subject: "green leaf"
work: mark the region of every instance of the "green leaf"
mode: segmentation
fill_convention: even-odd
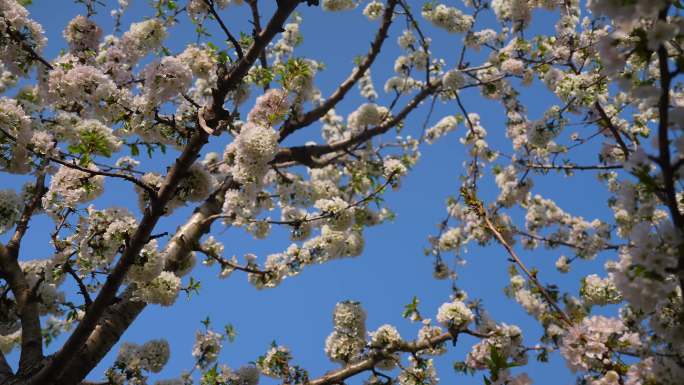
[[[139,147],[135,143],[129,145],[132,157],[133,156],[138,156],[140,153]]]
[[[237,335],[237,333],[233,325],[232,324],[229,324],[225,325],[225,334],[229,342],[234,342],[235,339]]]
[[[208,329],[210,325],[211,321],[209,316],[207,316],[204,320],[200,321],[204,326],[204,327]]]

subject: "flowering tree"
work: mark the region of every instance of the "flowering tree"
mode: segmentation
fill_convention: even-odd
[[[340,366],[318,377],[299,366],[287,347],[275,345],[251,365],[234,370],[217,360],[222,346],[234,330],[215,331],[208,322],[197,335],[191,372],[156,384],[255,385],[262,374],[287,384],[338,385],[359,374],[370,384],[434,384],[438,381],[432,357],[445,354],[462,333],[479,339],[466,356],[454,359],[457,371],[483,373],[485,384],[530,384],[527,374],[510,369],[527,364],[529,354],[543,361],[557,350],[581,382],[592,384],[674,384],[684,378],[684,246],[683,242],[684,89],[678,79],[684,69],[684,27],[679,0],[590,1],[466,0],[460,5],[400,0],[279,0],[272,4],[251,0],[154,0],[155,17],[122,26],[127,0],[112,11],[116,29],[107,37],[92,16],[103,6],[99,1],[79,0],[86,13],[72,19],[62,33],[70,49],[55,58],[43,57],[46,36],[20,0],[1,0],[0,5],[1,90],[13,96],[0,97],[0,170],[17,183],[0,190],[0,232],[7,234],[0,246],[0,385],[93,384],[85,379],[147,306],[172,306],[181,291],[192,292],[198,283],[185,277],[200,258],[222,278],[241,271],[257,289],[273,288],[312,265],[363,253],[363,230],[392,218],[379,197],[390,187],[395,188],[433,142],[462,125],[462,145],[469,158],[460,171],[462,185],[447,205],[448,216],[429,240],[435,278],[455,280],[452,296],[431,320],[421,313],[417,299],[406,306],[405,317],[422,323],[415,338],[402,337],[391,324],[367,333],[364,310],[358,302],[340,301],[333,313],[334,329],[325,342],[325,354]],[[369,48],[331,95],[322,95],[315,85],[323,64],[296,54],[302,19],[294,10],[307,5],[331,12],[359,9],[378,27]],[[456,285],[456,267],[446,253],[460,253],[470,243],[499,245],[511,262],[507,291],[544,329],[539,342],[525,345],[521,328],[491,318],[481,304]],[[607,203],[613,217],[588,220],[565,211],[552,200],[534,193],[533,180],[557,172],[569,177],[593,172],[612,195]],[[122,344],[103,384],[146,384],[149,373],[160,373],[169,357],[168,342],[156,340]],[[580,293],[565,292],[523,261],[515,244],[529,250],[560,248],[571,257],[561,256],[555,266],[563,272],[604,252],[612,257],[603,270],[581,277]],[[282,252],[265,256],[226,257],[227,249],[209,230],[240,227],[259,239],[268,238],[272,226],[288,227],[293,243]],[[511,147],[490,147],[479,114],[467,110],[462,95],[469,88],[502,105],[506,112],[505,135]],[[20,252],[32,218],[45,213],[55,223],[46,259],[29,259]],[[375,89],[369,70],[393,35],[402,50],[381,95]],[[137,192],[138,207],[98,207],[95,201],[115,179]],[[197,40],[177,53],[165,48],[168,28],[187,21],[196,24]],[[452,34],[457,60],[450,63],[432,53],[428,31],[437,28]],[[533,87],[548,89],[553,95],[539,118],[529,118],[521,97]],[[554,11],[555,32],[529,34],[538,7]],[[221,17],[230,12],[247,12],[254,30],[233,32]],[[185,205],[195,209],[176,230],[160,228],[159,221]],[[335,113],[345,96],[357,87],[365,101],[345,118]],[[285,146],[291,135],[308,126],[320,127],[320,140]],[[157,173],[140,167],[144,153],[174,160]],[[423,127],[406,127],[406,118],[424,105],[431,114]],[[457,115],[431,117],[436,102],[452,104]],[[64,333],[64,343],[53,355],[44,355],[44,344]],[[495,182],[499,195],[485,202],[481,186]],[[15,349],[21,352],[15,369],[3,355]],[[206,150],[207,143],[223,145],[223,154]],[[208,33],[208,25],[218,26],[221,36]]]

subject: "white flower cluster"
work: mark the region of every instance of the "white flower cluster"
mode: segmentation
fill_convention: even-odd
[[[341,231],[348,229],[353,222],[353,216],[354,212],[352,208],[350,208],[348,203],[339,197],[335,197],[332,199],[321,199],[316,201],[314,205],[316,208],[320,210],[323,216],[329,216],[326,222],[332,230]]]
[[[137,256],[127,275],[127,279],[134,282],[148,282],[159,276],[162,273],[165,261],[164,254],[159,252],[157,246],[157,241],[154,239],[145,244]]]
[[[359,302],[348,301],[337,303],[334,310],[333,317],[334,331],[326,338],[325,349],[326,355],[333,361],[345,364],[351,362],[361,354],[365,346],[366,325],[365,327],[366,314]]]
[[[192,350],[192,354],[200,368],[205,368],[216,361],[221,350],[222,346],[223,335],[208,329],[205,333],[198,331],[196,334],[195,343]]]
[[[400,345],[403,341],[400,334],[394,326],[386,324],[379,327],[376,331],[368,333],[370,338],[370,347],[376,349],[382,349],[396,347]],[[385,370],[390,370],[396,367],[398,362],[400,362],[400,357],[397,352],[390,357],[381,361],[377,365],[378,367]]]
[[[511,207],[516,204],[528,200],[530,191],[533,186],[533,182],[531,178],[528,177],[521,181],[518,177],[518,172],[515,167],[516,166],[511,165],[496,173],[495,182],[501,191],[497,199],[497,203],[501,204],[504,207]]]
[[[66,294],[58,289],[65,279],[64,275],[60,275],[60,268],[56,266],[56,261],[51,259],[45,259],[43,260],[38,260],[22,261],[19,263],[22,271],[26,278],[27,283],[30,287],[35,288],[35,292],[38,303],[38,308],[40,315],[54,314],[55,315],[61,315],[60,305],[64,303]]]
[[[148,282],[139,282],[134,293],[134,299],[137,300],[152,304],[159,304],[163,306],[171,306],[175,301],[181,288],[181,279],[172,272],[163,271],[155,278]]]
[[[422,319],[422,326],[418,333],[418,337],[417,342],[422,343],[429,342],[430,348],[422,351],[423,353],[435,356],[445,354],[447,350],[445,342],[438,344],[434,342],[434,339],[440,336],[444,332],[441,327],[431,324],[432,320],[430,319]]]
[[[602,316],[592,316],[583,320],[580,325],[575,325],[568,330],[561,343],[560,352],[565,359],[568,367],[574,371],[586,370],[611,364],[616,350],[640,347],[639,334],[629,332],[621,320]]]
[[[124,111],[122,105],[127,105],[130,95],[127,90],[119,89],[111,77],[97,67],[86,64],[81,64],[74,58],[68,55],[62,57],[49,73],[47,81],[47,98],[56,107],[67,111],[74,110],[74,105],[80,106],[79,112],[82,117],[106,117],[111,120],[119,118]]]
[[[241,130],[234,143],[229,146],[228,152],[233,149],[235,165],[233,169],[233,176],[238,182],[255,184],[257,185],[261,183],[268,170],[268,163],[274,158],[278,148],[278,135],[275,130],[267,126],[262,126],[249,122],[242,126]]]
[[[66,166],[61,166],[52,178],[47,192],[43,198],[43,206],[49,214],[54,214],[65,208],[76,208],[77,204],[86,202],[95,199],[103,192],[104,184],[104,177],[99,175],[94,175]],[[96,166],[90,164],[88,169],[93,170],[97,170]]]
[[[212,54],[206,47],[194,45],[191,44],[186,47],[184,51],[180,53],[177,57],[180,61],[190,68],[193,76],[203,79],[208,80],[215,75],[213,71],[215,69],[216,61],[215,55]]]
[[[622,298],[615,285],[609,277],[603,279],[594,273],[582,279],[582,284],[580,290],[581,297],[587,305],[596,305],[603,306],[603,305],[619,303],[622,299]]]
[[[288,56],[292,55],[296,46],[302,43],[303,37],[300,31],[300,26],[302,22],[302,17],[299,15],[293,16],[290,22],[283,25],[284,32],[282,32],[279,40],[275,42],[270,50],[269,55],[274,57],[274,63],[282,63],[286,61]]]
[[[15,0],[5,0],[0,3],[0,40],[4,43],[0,45],[0,61],[8,71],[17,76],[26,75],[31,67],[24,64],[28,63],[32,63],[35,59],[27,50],[22,48],[22,44],[27,44],[35,52],[40,53],[47,42],[42,26],[30,18],[27,10]],[[19,42],[9,34],[20,34],[24,36]]]
[[[383,106],[379,106],[374,103],[365,103],[360,106],[347,117],[348,126],[351,131],[352,135],[356,135],[364,129],[378,125],[384,120],[389,117],[389,110]]]
[[[502,72],[506,73],[511,75],[522,76],[525,69],[525,65],[523,61],[516,59],[510,58],[505,60],[501,64],[501,68]]]
[[[378,95],[375,89],[371,76],[370,68],[367,69],[359,80],[358,86],[360,91],[360,95],[364,98],[372,101],[378,98]]]
[[[152,340],[142,345],[138,345],[133,343],[123,343],[120,348],[113,367],[107,370],[106,376],[111,383],[119,385],[128,381],[129,384],[146,384],[147,378],[143,372],[155,373],[159,373],[167,363],[170,355],[169,343],[165,340],[160,339],[158,340]]]
[[[234,178],[241,183],[259,186],[268,170],[268,163],[274,158],[278,148],[278,134],[271,126],[284,118],[289,107],[289,103],[286,91],[279,89],[272,89],[258,98],[255,105],[248,115],[248,122],[241,127],[240,132],[233,143],[228,146],[224,154],[224,159],[233,166],[232,173]]]
[[[145,102],[148,108],[153,107],[187,91],[191,84],[192,76],[192,72],[190,68],[184,61],[179,58],[171,56],[166,56],[160,60],[149,64],[144,70],[145,88]]]
[[[472,16],[464,14],[462,11],[454,7],[450,7],[443,4],[438,4],[435,6],[429,3],[424,5],[421,13],[423,17],[434,25],[445,30],[450,33],[463,33],[468,31],[472,27],[474,20]]]
[[[128,31],[122,37],[119,44],[115,47],[122,50],[127,62],[132,63],[136,62],[161,45],[166,35],[166,30],[162,21],[158,19],[151,19],[136,23],[132,23]]]
[[[630,366],[626,376],[627,378],[624,382],[625,385],[639,385],[652,383],[677,384],[684,375],[684,369],[673,360],[665,357],[649,357],[635,364]]]
[[[515,30],[519,30],[529,25],[531,18],[532,6],[535,5],[536,1],[521,0],[493,0],[491,6],[498,19],[502,21],[512,21]],[[542,1],[539,3],[547,3],[552,7],[556,6],[550,1],[546,2]]]
[[[248,115],[247,120],[256,125],[264,127],[272,127],[283,120],[287,114],[290,104],[288,98],[288,92],[282,89],[270,89],[257,98],[254,106]]]
[[[189,201],[196,202],[204,200],[214,189],[217,183],[214,177],[201,162],[196,162],[191,165],[176,190],[172,198],[166,205],[166,215],[170,215],[176,208],[181,207]],[[146,173],[140,178],[142,182],[157,190],[161,188],[164,181],[164,177],[155,173]],[[138,195],[138,202],[140,210],[144,211],[146,205],[150,198],[148,192],[137,185],[135,188]]]
[[[81,269],[85,272],[89,272],[102,269],[107,270],[116,255],[135,230],[137,226],[137,222],[134,216],[125,208],[110,208],[100,211],[91,206],[88,209],[88,216],[81,218],[75,242],[78,246],[78,257],[77,261]]]
[[[484,230],[484,224],[482,219],[475,211],[470,209],[466,206],[454,201],[450,201],[448,208],[449,216],[457,221],[458,225],[454,227],[447,228],[438,239],[434,239],[435,247],[442,251],[451,251],[458,255],[468,242],[475,241],[483,245],[490,240],[492,236],[490,232]],[[504,213],[490,219],[502,229],[510,227],[510,220]],[[501,234],[505,237],[511,237],[508,231]]]
[[[383,159],[383,176],[388,179],[392,178],[391,179],[391,184],[394,189],[399,188],[400,184],[399,179],[404,176],[408,173],[408,169],[404,163],[400,160],[389,156]]]
[[[186,6],[188,14],[191,18],[195,19],[201,16],[206,15],[209,11],[209,7],[205,0],[189,0]],[[212,3],[216,10],[223,9],[230,4],[236,3],[236,1],[226,0],[213,0]],[[242,0],[237,0],[238,5],[241,5]]]
[[[367,4],[363,11],[364,16],[366,16],[369,20],[373,21],[378,19],[382,14],[384,10],[384,5],[381,1],[373,0]]]
[[[437,385],[439,381],[432,359],[417,358],[413,356],[409,356],[409,366],[403,369],[400,373],[397,378],[399,385]]]
[[[68,23],[63,33],[65,39],[69,44],[70,51],[75,54],[86,51],[96,51],[100,42],[102,35],[102,29],[92,20],[82,15],[78,15]]]
[[[5,139],[3,133],[3,139],[0,143],[0,148],[5,156],[0,158],[0,169],[16,173],[26,173],[29,169],[29,152],[27,148],[32,138],[31,119],[25,112],[21,105],[14,99],[4,97],[0,97],[0,127],[4,133],[11,135],[14,139]]]
[[[620,248],[620,261],[607,263],[606,267],[609,272],[609,276],[623,297],[633,306],[646,312],[651,312],[659,302],[667,299],[677,285],[676,280],[670,271],[674,271],[677,265],[678,247],[681,243],[681,237],[669,221],[664,221],[658,228],[653,229],[651,224],[644,222],[635,225],[629,234],[631,245],[627,248]]]
[[[464,145],[469,148],[469,152],[472,156],[476,156],[480,159],[491,161],[495,160],[497,157],[497,153],[491,150],[485,139],[487,132],[480,124],[481,120],[479,115],[475,113],[469,113],[466,118],[466,122],[467,128],[465,136],[460,139],[460,142]]]
[[[510,279],[510,283],[509,287],[512,293],[513,298],[524,308],[527,313],[539,320],[543,319],[551,311],[548,304],[540,293],[536,293],[527,288],[525,279],[520,275],[513,275]]]
[[[497,32],[491,29],[485,29],[480,31],[474,32],[467,35],[464,40],[464,44],[469,48],[478,51],[482,45],[487,44],[494,42],[497,38]]]
[[[432,144],[438,139],[448,133],[456,129],[458,125],[458,119],[454,116],[450,115],[443,118],[433,126],[427,129],[425,133],[425,139],[428,144]]]
[[[457,92],[466,84],[466,80],[464,75],[461,71],[454,69],[448,71],[443,75],[442,80],[442,85],[444,89],[453,92]]]
[[[263,356],[257,361],[257,368],[265,375],[274,378],[286,378],[289,373],[289,362],[292,358],[292,354],[290,353],[289,349],[283,346],[274,346]]]
[[[97,154],[109,157],[113,153],[119,150],[122,142],[113,132],[111,128],[97,120],[91,119],[86,119],[80,121],[74,128],[72,144],[80,146],[83,150],[90,154]]]
[[[458,299],[454,299],[453,301],[442,304],[438,310],[436,318],[437,321],[446,327],[452,329],[461,329],[466,328],[468,324],[474,320],[474,314],[467,305]]]
[[[609,233],[608,225],[599,220],[587,221],[581,217],[574,217],[565,212],[550,199],[544,199],[539,195],[535,195],[526,201],[523,206],[527,209],[526,219],[526,228],[532,233],[536,233],[541,230],[549,227],[558,226],[556,231],[546,237],[552,241],[559,241],[573,245],[578,256],[585,259],[592,259],[605,247]],[[536,242],[529,240],[526,246],[531,248],[536,247]]]
[[[498,354],[507,360],[511,359],[514,364],[524,365],[527,361],[523,339],[522,331],[517,326],[513,325],[502,324],[497,326],[487,333],[492,335],[484,339],[472,347],[466,358],[465,362],[468,367],[475,370],[484,370],[488,368],[492,355],[492,349],[495,349]]]

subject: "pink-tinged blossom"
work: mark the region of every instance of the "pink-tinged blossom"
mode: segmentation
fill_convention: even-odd
[[[77,60],[64,56],[61,61],[55,64],[55,69],[49,72],[47,98],[58,108],[79,113],[83,117],[104,116],[110,119],[117,119],[124,110],[129,94],[124,90],[120,90],[112,79],[98,68],[93,66],[78,64]]]
[[[89,50],[96,51],[102,36],[102,29],[92,20],[82,15],[78,15],[69,22],[63,33],[64,37],[69,44],[69,47],[72,53],[75,53]]]
[[[145,78],[145,98],[150,107],[153,107],[187,91],[191,84],[192,74],[190,67],[178,58],[170,56],[166,56],[160,61],[149,64],[144,70]]]
[[[12,137],[0,142],[0,148],[6,155],[0,158],[0,169],[15,173],[26,173],[29,169],[29,154],[28,147],[33,134],[31,127],[31,119],[25,112],[21,105],[15,99],[11,99],[4,97],[0,97],[0,128],[5,135],[8,134]]]
[[[256,99],[255,105],[249,113],[247,118],[248,122],[266,127],[270,127],[273,126],[284,119],[287,114],[290,105],[287,91],[280,89],[271,89]]]
[[[593,316],[583,320],[580,324],[571,326],[562,340],[560,350],[561,354],[566,360],[567,366],[575,372],[589,370],[611,364],[616,350],[638,347],[639,343],[638,335],[629,331],[620,319],[597,316]]]
[[[15,0],[4,0],[0,2],[0,38],[4,44],[0,44],[0,60],[7,70],[18,76],[25,76],[31,67],[26,63],[35,63],[35,58],[25,49],[23,49],[23,44],[28,45],[31,49],[37,53],[41,52],[47,42],[42,26],[30,18],[27,10]]]
[[[131,24],[130,28],[122,37],[118,45],[123,52],[129,63],[134,63],[161,46],[163,40],[166,36],[166,30],[161,20],[157,19],[151,19]]]
[[[53,175],[47,192],[43,198],[43,206],[49,213],[56,214],[62,209],[67,208],[75,209],[78,204],[90,201],[98,197],[104,191],[104,177],[99,175],[95,175],[66,166],[61,166],[55,174]],[[97,167],[93,165],[89,165],[89,169],[97,171]]]

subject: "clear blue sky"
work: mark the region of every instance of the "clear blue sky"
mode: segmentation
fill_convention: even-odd
[[[188,299],[183,294],[172,308],[149,306],[121,340],[141,343],[152,338],[168,338],[172,349],[170,362],[159,378],[169,378],[192,366],[191,348],[201,320],[209,315],[217,328],[227,323],[234,324],[238,334],[236,341],[225,345],[220,361],[236,368],[264,354],[272,340],[290,347],[297,362],[314,377],[338,366],[328,361],[323,351],[325,339],[332,329],[331,312],[337,301],[348,299],[361,301],[368,313],[367,328],[372,330],[385,323],[395,324],[404,338],[414,338],[419,326],[401,318],[402,307],[414,296],[420,297],[422,314],[433,317],[439,305],[448,300],[451,282],[432,280],[432,259],[423,256],[428,236],[436,232],[436,225],[445,216],[445,201],[448,196],[457,194],[464,150],[458,139],[463,133],[463,127],[433,145],[421,148],[422,158],[398,191],[387,191],[385,201],[398,214],[395,222],[366,230],[366,246],[362,256],[307,268],[301,275],[286,280],[276,289],[258,291],[247,282],[245,276],[236,271],[228,280],[218,280],[216,268],[197,267],[191,275],[202,282],[201,294]],[[321,60],[327,65],[316,81],[325,96],[351,71],[354,57],[366,52],[377,22],[369,22],[361,14],[361,8],[351,12],[327,13],[318,8],[302,7],[304,43],[295,54]],[[465,256],[467,264],[459,269],[458,285],[469,293],[470,298],[480,298],[495,320],[520,325],[530,346],[542,332],[517,304],[503,295],[502,288],[508,283],[506,255],[500,247],[492,246],[484,248],[473,245]],[[590,219],[607,215],[605,190],[596,187],[594,176],[589,174],[571,179],[553,175],[535,179],[534,192],[553,198],[567,211]],[[61,30],[73,16],[84,12],[84,8],[69,1],[35,0],[29,9],[35,19],[42,23],[49,39],[46,55],[52,59],[65,45]],[[285,249],[289,244],[285,232],[277,230],[267,240],[257,241],[240,229],[224,230],[216,224],[214,234],[225,244],[228,255],[252,252],[262,257]],[[556,281],[576,296],[580,272],[588,272],[602,264],[607,256],[600,256],[595,263],[575,266],[570,277],[559,275],[552,266],[562,250],[540,251],[533,254],[523,253],[528,264],[540,268],[543,281]],[[464,92],[464,101],[469,110],[480,113],[490,136],[488,140],[495,148],[510,152],[510,147],[504,135],[504,115],[501,106],[481,98],[477,92]],[[384,81],[392,75],[393,60],[399,52],[395,38],[406,24],[399,19],[391,29],[392,34],[371,71],[382,103],[389,101],[381,92]],[[437,359],[439,375],[443,383],[482,384],[481,376],[457,376],[451,367],[452,361],[463,360],[474,340],[465,337],[445,355]],[[549,364],[538,365],[533,359],[525,369],[536,383],[572,384],[574,377],[555,353]],[[47,233],[53,227],[49,219],[43,215],[35,219],[24,249],[23,259],[43,258],[49,255]],[[445,59],[448,67],[455,65],[462,35],[450,35],[430,28],[421,20],[433,39],[433,51]],[[107,185],[109,192],[95,202],[100,209],[113,204],[134,208],[132,189],[127,185],[110,181]],[[166,46],[174,53],[180,51],[183,43],[196,41],[187,17],[182,15],[182,26],[171,30]],[[238,7],[224,12],[227,23],[233,31],[250,31],[248,7]],[[531,88],[524,97],[531,117],[536,118],[549,104],[538,104],[550,95],[545,90]],[[124,27],[153,13],[145,1],[132,1],[132,7],[124,17]],[[556,16],[547,12],[536,12],[532,30],[551,33]],[[162,221],[159,231],[172,231],[192,210],[187,207]],[[406,123],[406,130],[417,138],[427,111],[426,105]],[[315,124],[289,139],[289,143],[299,143],[320,137]],[[361,100],[355,88],[337,110],[344,115],[352,111]],[[431,122],[458,112],[455,104],[438,103]],[[118,346],[91,375],[90,379],[98,379],[114,358]],[[148,169],[163,169],[169,159],[156,157],[142,165]],[[483,183],[483,198],[491,199],[497,193],[490,180]],[[107,34],[112,29],[107,10],[97,16]],[[0,185],[17,187],[19,178],[1,175]],[[227,142],[226,136],[212,139],[211,149],[221,150]],[[409,1],[417,11],[423,1]],[[582,160],[594,161],[593,155],[580,155]],[[489,15],[481,25],[485,27],[493,21]],[[221,34],[215,34],[214,42],[219,42]],[[460,7],[462,2],[447,1]],[[59,345],[59,341],[48,350],[52,351]],[[519,220],[522,213],[513,211]],[[360,383],[360,377],[350,383]]]

